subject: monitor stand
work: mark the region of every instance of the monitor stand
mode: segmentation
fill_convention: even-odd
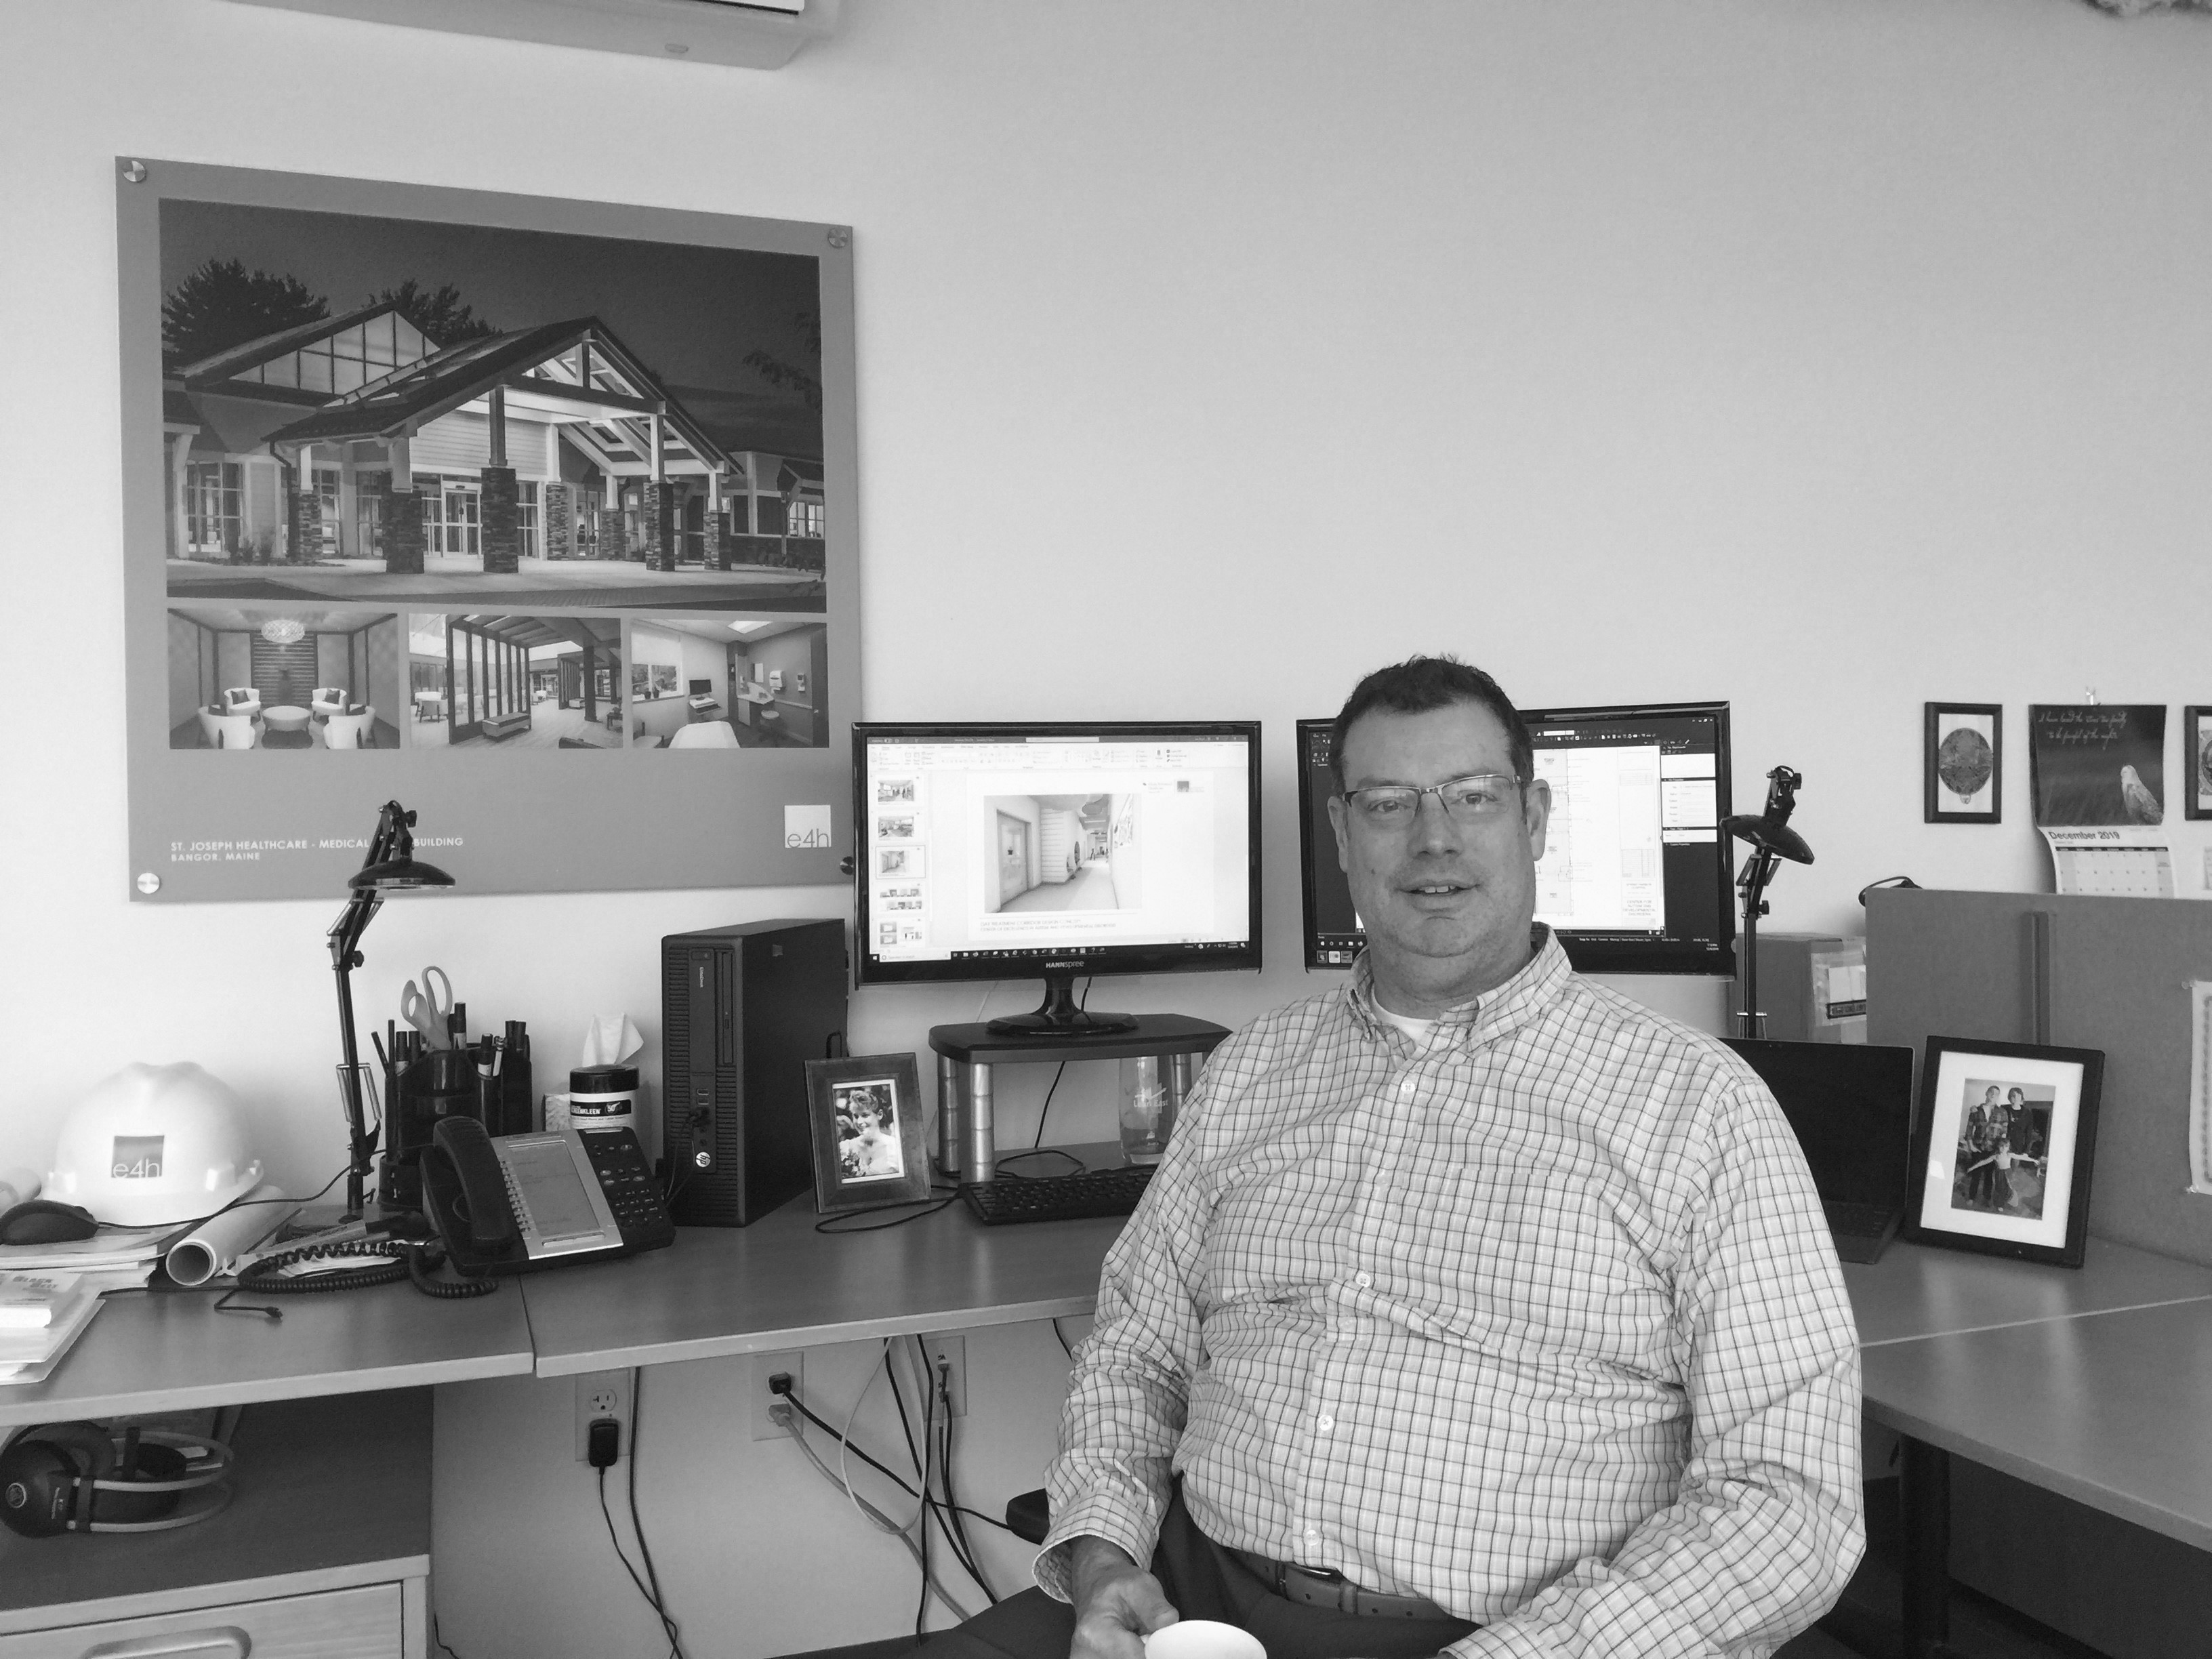
[[[1037,1009],[1027,1014],[1002,1017],[988,1022],[987,1031],[996,1036],[1038,1035],[1073,1038],[1122,1035],[1137,1030],[1135,1017],[1116,1012],[1086,1012],[1077,1005],[1073,994],[1073,973],[1047,973],[1045,998]]]

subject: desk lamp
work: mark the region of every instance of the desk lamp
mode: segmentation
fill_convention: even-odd
[[[1753,849],[1736,882],[1742,895],[1742,974],[1744,998],[1739,1018],[1739,1038],[1763,1038],[1765,1018],[1757,1006],[1757,920],[1770,911],[1764,894],[1783,859],[1810,866],[1814,855],[1800,835],[1787,827],[1802,775],[1784,764],[1769,771],[1770,790],[1762,815],[1732,815],[1723,821],[1723,830],[1733,838],[1745,841]]]
[[[362,1219],[366,1208],[367,1181],[375,1148],[374,1138],[367,1127],[350,984],[350,970],[364,963],[358,943],[386,895],[453,886],[455,879],[441,869],[414,860],[411,830],[418,816],[393,799],[385,805],[362,868],[347,881],[351,897],[328,935],[337,985],[344,1066],[342,1085],[349,1135],[349,1164],[346,1179],[346,1222]]]

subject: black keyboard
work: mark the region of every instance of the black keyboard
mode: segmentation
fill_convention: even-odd
[[[1154,1165],[1140,1164],[1061,1176],[1031,1178],[1004,1176],[988,1183],[963,1183],[959,1194],[979,1221],[988,1224],[1118,1216],[1131,1214],[1152,1176]]]

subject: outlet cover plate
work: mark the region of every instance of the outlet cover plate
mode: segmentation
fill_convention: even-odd
[[[952,1415],[956,1418],[967,1414],[967,1379],[963,1334],[926,1334],[920,1339],[928,1357],[930,1383],[933,1392],[940,1361],[949,1365],[951,1373],[948,1384]]]
[[[590,1422],[602,1417],[613,1417],[622,1426],[618,1457],[628,1458],[632,1374],[626,1370],[578,1374],[574,1379],[574,1457],[578,1462],[588,1462],[587,1439]]]
[[[790,1374],[794,1389],[805,1395],[804,1351],[784,1351],[756,1354],[752,1358],[751,1384],[750,1438],[755,1441],[787,1439],[787,1433],[770,1419],[769,1412],[775,1399],[769,1388],[769,1378],[781,1371]]]

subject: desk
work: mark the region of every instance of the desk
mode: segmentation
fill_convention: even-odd
[[[984,1228],[958,1203],[899,1226],[834,1238],[816,1233],[812,1197],[805,1194],[744,1230],[682,1228],[670,1249],[531,1277],[526,1292],[541,1378],[629,1366],[1084,1315],[1093,1312],[1100,1265],[1124,1218]]]
[[[2199,1427],[2205,1413],[2200,1379],[2212,1370],[2212,1270],[2094,1237],[2081,1270],[2068,1270],[1909,1244],[1893,1243],[1878,1265],[1844,1267],[1861,1334],[1863,1391],[1868,1416],[1905,1437],[1899,1464],[1905,1559],[1899,1637],[1906,1659],[1948,1651],[1949,1455],[1952,1451],[2200,1548],[2212,1549],[2212,1460]]]
[[[682,1229],[672,1249],[527,1277],[477,1302],[432,1302],[404,1285],[286,1301],[283,1323],[213,1313],[206,1294],[113,1296],[52,1380],[32,1388],[0,1390],[0,1421],[9,1423],[398,1389],[501,1376],[560,1377],[587,1371],[1090,1314],[1099,1263],[1122,1223],[1115,1219],[983,1229],[957,1205],[894,1229],[837,1238],[815,1233],[811,1196],[800,1196],[747,1230]],[[1844,1269],[1863,1338],[1869,1414],[1911,1437],[1908,1475],[1924,1515],[1953,1450],[2192,1545],[2212,1550],[2212,1444],[2200,1433],[2199,1379],[2212,1374],[2212,1271],[2094,1238],[2078,1273],[1899,1243],[1875,1266]],[[1941,1631],[1929,1599],[1944,1589],[1940,1549],[1916,1588],[1912,1629]]]
[[[204,1292],[112,1292],[52,1376],[38,1384],[0,1388],[0,1431],[19,1425],[391,1389],[531,1373],[533,1354],[524,1297],[510,1285],[491,1297],[463,1301],[433,1301],[404,1282],[361,1291],[265,1298],[283,1310],[283,1320],[211,1311],[215,1297]]]
[[[2212,1297],[2212,1270],[2104,1240],[2092,1238],[2081,1268],[2071,1270],[1893,1241],[1878,1264],[1843,1267],[1863,1351],[1909,1341]]]
[[[76,1653],[90,1642],[133,1651],[217,1627],[243,1629],[256,1645],[298,1652],[316,1638],[368,1659],[422,1659],[429,1646],[431,1383],[528,1374],[532,1358],[526,1310],[514,1287],[472,1301],[432,1301],[403,1282],[352,1292],[280,1297],[283,1320],[215,1312],[207,1293],[113,1292],[46,1382],[0,1389],[0,1425],[256,1403],[237,1434],[236,1502],[205,1523],[155,1535],[30,1540],[0,1532],[0,1652]]]
[[[2212,1376],[2212,1299],[1979,1331],[1871,1350],[1863,1357],[1867,1396],[1883,1422],[1929,1447],[1960,1455],[2201,1550],[2212,1551],[2212,1435],[2207,1432],[2206,1379]]]

